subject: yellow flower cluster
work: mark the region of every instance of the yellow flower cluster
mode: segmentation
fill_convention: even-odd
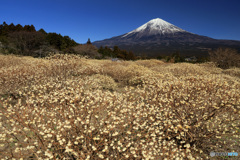
[[[43,59],[36,59],[28,57],[0,56],[4,58],[0,61],[3,65],[0,69],[0,152],[0,159],[103,159],[209,159],[209,149],[214,150],[231,151],[238,150],[240,140],[239,136],[240,108],[240,69],[235,68],[228,71],[216,68],[211,63],[199,64],[191,64],[183,63],[177,64],[163,63],[162,61],[154,60],[125,61],[118,63],[107,60],[94,60],[72,55],[56,55]],[[18,64],[8,64],[7,59],[12,59],[9,63],[17,60]]]

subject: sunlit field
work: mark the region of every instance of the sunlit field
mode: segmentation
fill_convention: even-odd
[[[158,160],[187,159],[220,159],[221,157],[210,157],[210,152],[240,152],[240,68],[233,68],[225,70],[215,67],[213,63],[196,64],[182,63],[173,64],[155,60],[122,61],[118,62],[109,60],[97,60],[71,55],[56,55],[43,59],[0,55],[0,159],[62,159],[113,159],[117,160],[124,159],[154,159]],[[232,159],[237,157],[228,157]]]

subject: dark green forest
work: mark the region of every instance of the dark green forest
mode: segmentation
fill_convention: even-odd
[[[33,25],[27,25],[23,26],[19,24],[15,25],[12,23],[8,25],[6,22],[2,22],[4,23],[0,25],[0,41],[3,47],[2,46],[1,52],[4,54],[16,54],[20,55],[37,57],[42,56],[47,53],[59,51],[66,52],[71,48],[78,45],[78,43],[77,43],[68,36],[62,36],[61,34],[53,33],[48,33],[43,29],[41,29],[37,31]]]
[[[127,60],[134,60],[138,58],[134,55],[134,53],[130,51],[122,50],[117,46],[113,46],[115,47],[112,49],[106,46],[104,47],[101,46],[98,50],[98,51],[102,56],[102,58],[109,57],[122,59]]]

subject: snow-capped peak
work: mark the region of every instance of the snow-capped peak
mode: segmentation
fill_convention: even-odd
[[[140,33],[146,35],[158,35],[158,34],[162,35],[167,34],[174,34],[176,32],[184,32],[186,31],[178,27],[159,18],[155,18],[157,19],[153,19],[136,29],[122,36],[122,38],[127,36],[133,33]]]

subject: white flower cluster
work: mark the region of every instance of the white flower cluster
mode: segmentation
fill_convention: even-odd
[[[23,57],[17,65],[5,64],[5,67],[0,68],[0,149],[5,151],[0,154],[0,159],[27,159],[31,158],[42,159],[98,159],[209,159],[208,153],[203,152],[205,148],[216,149],[226,145],[226,149],[237,149],[239,143],[240,86],[240,78],[235,76],[240,70],[234,68],[234,77],[225,71],[213,67],[209,64],[166,64],[157,60],[141,60],[134,62],[128,62],[114,63],[109,60],[94,60],[68,55],[58,55],[45,59],[38,59]],[[5,94],[9,91],[13,94]]]

